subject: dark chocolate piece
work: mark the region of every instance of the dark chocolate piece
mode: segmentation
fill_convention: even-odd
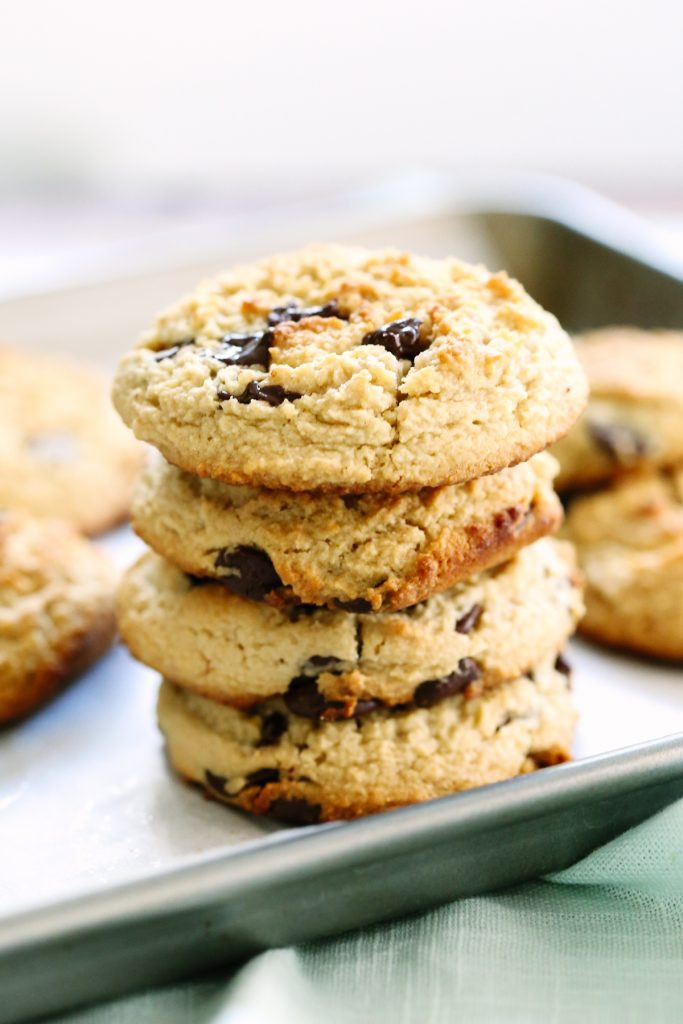
[[[303,319],[311,317],[336,318],[345,319],[339,309],[337,300],[334,299],[323,305],[307,307],[300,307],[296,301],[290,301],[283,306],[275,307],[268,316],[268,325],[273,326],[285,322],[299,322]]]
[[[301,393],[288,391],[279,385],[264,385],[257,381],[251,381],[240,395],[229,395],[222,391],[218,393],[219,401],[223,401],[233,396],[241,404],[248,404],[254,401],[264,401],[274,407],[281,405],[285,400],[294,401],[302,397]]]
[[[414,704],[418,707],[427,708],[448,697],[456,695],[466,689],[467,685],[480,677],[481,671],[477,662],[471,658],[461,658],[457,670],[444,677],[423,682],[416,689],[413,696]]]
[[[194,344],[195,340],[194,338],[189,338],[176,343],[170,347],[156,351],[154,357],[157,362],[175,357],[181,349],[189,345]]]
[[[279,797],[270,803],[268,811],[269,815],[293,825],[308,825],[320,823],[322,807],[318,804],[312,804],[302,798],[293,798]]]
[[[571,666],[562,653],[557,655],[554,665],[555,670],[568,677],[571,675]]]
[[[479,603],[475,603],[472,607],[459,618],[457,620],[455,624],[455,631],[462,634],[469,634],[478,624],[483,612],[483,606]]]
[[[367,613],[372,611],[372,606],[370,602],[364,599],[360,598],[355,600],[343,601],[339,600],[335,601],[335,606],[341,610],[354,613]]]
[[[280,711],[275,711],[268,714],[262,719],[261,728],[261,736],[257,745],[260,747],[274,745],[286,731],[288,723],[287,716]]]
[[[356,701],[355,705],[350,705],[343,701],[336,701],[328,700],[318,689],[316,679],[308,676],[300,676],[293,679],[284,697],[285,705],[293,713],[309,719],[318,720],[335,721],[348,718],[356,718],[371,712],[381,705],[381,701],[372,699]]]
[[[270,367],[270,348],[274,341],[274,333],[269,330],[246,333],[231,333],[223,335],[220,340],[218,348],[206,351],[208,355],[225,365],[259,365],[266,369]]]
[[[280,772],[278,768],[261,768],[250,773],[246,777],[246,785],[244,788],[255,786],[263,786],[267,784],[279,781],[280,777]]]
[[[407,318],[402,320],[389,323],[374,331],[368,333],[363,337],[362,345],[378,345],[383,347],[397,358],[413,361],[419,353],[427,348],[429,343],[423,343],[419,332],[423,322],[416,318]]]
[[[262,601],[269,592],[282,586],[282,582],[266,552],[259,549],[245,546],[240,546],[233,549],[220,549],[215,556],[214,564],[217,569],[233,569],[236,573],[220,577],[220,582],[230,590],[238,595],[256,601]]]
[[[586,425],[586,431],[599,449],[612,460],[618,463],[628,463],[647,454],[649,447],[647,440],[630,426],[618,423],[605,424],[589,421]]]
[[[207,769],[205,772],[205,781],[209,788],[221,796],[227,796],[227,788],[228,779],[224,776],[214,773]]]
[[[313,656],[309,658],[302,668],[302,673],[306,674],[309,669],[317,669],[316,675],[323,671],[335,671],[340,664],[342,664],[342,660],[335,656],[330,655],[328,656]]]

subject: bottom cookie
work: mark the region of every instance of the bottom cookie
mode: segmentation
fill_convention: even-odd
[[[268,700],[249,713],[238,711],[164,681],[159,695],[158,716],[171,762],[180,775],[203,786],[210,796],[257,814],[268,814],[291,823],[302,824],[353,818],[506,779],[539,767],[567,760],[576,718],[566,666],[562,658],[546,661],[529,674],[469,699],[461,695],[444,699],[432,707],[403,710],[379,709],[357,719],[318,723],[290,713],[281,699]]]

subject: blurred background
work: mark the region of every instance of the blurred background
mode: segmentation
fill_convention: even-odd
[[[554,0],[490,0],[486,3],[432,0],[406,6],[384,0],[349,0],[337,6],[309,0],[243,3],[215,0],[121,0],[110,6],[81,0],[5,2],[0,45],[0,109],[3,153],[0,162],[0,298],[42,291],[154,259],[196,259],[240,219],[241,238],[253,223],[255,236],[289,204],[313,203],[332,209],[346,191],[424,169],[457,180],[504,180],[511,172],[560,175],[587,185],[648,216],[678,245],[683,234],[683,60],[683,5],[677,0]],[[0,328],[17,330],[15,321],[0,319]],[[278,230],[277,239],[288,245],[289,231]]]

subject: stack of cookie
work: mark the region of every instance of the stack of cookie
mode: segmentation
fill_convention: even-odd
[[[353,817],[509,777],[567,756],[575,719],[562,649],[582,609],[571,548],[548,537],[562,516],[552,485],[555,461],[541,450],[568,430],[586,403],[586,382],[566,334],[514,281],[459,262],[335,247],[315,247],[241,268],[207,283],[164,315],[118,367],[114,404],[135,433],[161,451],[142,478],[134,504],[133,525],[152,548],[128,573],[119,595],[120,630],[134,654],[164,675],[158,713],[171,761],[180,773],[227,803],[299,823]]]
[[[591,392],[590,405],[573,430],[554,449],[561,466],[559,485],[569,496],[578,489],[593,488],[592,493],[570,500],[565,533],[575,543],[586,580],[586,615],[580,626],[585,634],[602,643],[668,659],[683,660],[683,332],[644,330],[623,327],[603,329],[577,338],[577,351],[588,375]]]

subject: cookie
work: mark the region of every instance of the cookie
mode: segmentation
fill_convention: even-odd
[[[164,314],[120,364],[112,392],[116,408],[138,437],[157,446],[168,460],[186,471],[230,483],[296,491],[379,492],[408,491],[471,480],[530,458],[568,430],[586,404],[586,382],[570,341],[555,319],[534,302],[515,280],[452,260],[433,260],[399,252],[316,246],[244,266],[206,283]]]
[[[583,609],[571,546],[544,538],[519,553],[515,559],[401,612],[356,613],[303,606],[283,610],[245,599],[219,583],[191,578],[155,554],[147,553],[126,573],[118,597],[119,626],[124,640],[136,657],[175,681],[210,698],[244,709],[279,694],[299,714],[328,719],[365,714],[378,704],[429,704],[466,689],[471,693],[519,675],[564,645]]]
[[[127,517],[133,483],[142,465],[142,447],[122,425],[113,411],[104,380],[95,371],[64,359],[26,354],[10,349],[0,349],[0,507],[16,508],[34,515],[65,518],[87,534],[96,534],[120,522]]]
[[[190,574],[218,578],[244,596],[280,604],[294,601],[370,610],[392,610],[412,605],[482,570],[510,558],[522,547],[557,528],[562,509],[551,485],[557,464],[544,452],[519,465],[465,484],[396,495],[326,495],[256,489],[227,485],[181,472],[159,457],[152,459],[136,490],[131,514],[135,530],[151,547]]]
[[[172,764],[182,777],[202,785],[209,795],[257,814],[267,814],[297,824],[352,818],[502,780],[568,758],[576,718],[566,673],[555,668],[553,657],[527,675],[475,697],[452,696],[429,708],[376,709],[361,719],[318,723],[292,713],[281,699],[269,700],[248,714],[191,693],[167,681],[162,684],[158,706],[159,721]]]
[[[26,714],[51,696],[67,681],[90,664],[105,651],[113,639],[115,630],[114,607],[115,571],[105,554],[82,537],[67,523],[55,520],[32,518],[14,512],[0,514],[0,722],[4,723]]]
[[[628,477],[603,492],[576,499],[569,508],[566,533],[575,544],[586,581],[586,615],[579,626],[582,632],[602,643],[668,659],[683,660],[683,464],[669,471],[649,471]]]
[[[629,469],[670,464],[683,459],[683,332],[642,330],[634,328],[616,327],[588,333],[577,339],[577,351],[588,377],[591,395],[587,410],[569,434],[553,448],[561,467],[557,486],[564,491],[601,483]]]

